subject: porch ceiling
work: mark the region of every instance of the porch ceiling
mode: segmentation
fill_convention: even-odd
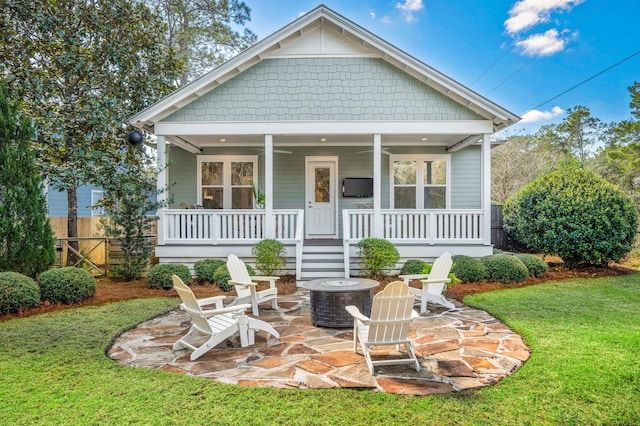
[[[273,135],[274,147],[311,146],[323,145],[328,146],[354,146],[373,147],[373,134],[364,135],[352,134],[338,135],[334,134],[326,135],[319,134],[315,135]],[[167,138],[171,140],[177,138],[176,143],[185,142],[197,148],[232,146],[247,146],[264,147],[264,135],[181,135]],[[382,138],[382,145],[386,147],[393,146],[445,146],[450,147],[472,135],[451,134],[447,135],[440,134],[402,135],[384,134]]]

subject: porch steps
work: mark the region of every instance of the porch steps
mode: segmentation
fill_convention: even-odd
[[[321,278],[344,278],[344,254],[341,240],[306,240],[303,246],[301,276],[301,281]]]

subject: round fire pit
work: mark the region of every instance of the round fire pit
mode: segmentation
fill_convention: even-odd
[[[310,290],[310,301],[311,319],[314,326],[337,328],[353,327],[353,317],[347,313],[345,306],[354,305],[365,315],[370,316],[372,301],[372,289],[380,284],[375,280],[359,278],[346,278],[342,279],[327,278],[312,280],[304,284],[305,289]]]

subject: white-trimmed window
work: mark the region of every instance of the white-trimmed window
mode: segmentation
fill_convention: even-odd
[[[253,187],[257,188],[258,164],[258,157],[253,155],[237,156],[216,156],[207,155],[198,157],[198,204],[207,209],[252,209],[254,205],[253,194]]]
[[[450,204],[449,200],[450,184],[450,155],[392,155],[390,159],[390,174],[391,208],[400,209],[446,209]]]
[[[104,207],[99,206],[95,205],[103,198],[104,194],[105,193],[101,190],[91,190],[91,216],[102,216],[105,214],[104,209]]]

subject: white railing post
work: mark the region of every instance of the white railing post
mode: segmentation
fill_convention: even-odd
[[[344,274],[345,278],[350,278],[350,253],[349,251],[351,234],[350,231],[351,227],[350,222],[350,217],[349,210],[342,210],[343,218],[343,248],[344,270]]]
[[[273,212],[273,135],[265,135],[264,145],[265,153],[265,207],[264,236],[268,239],[274,238],[275,234],[275,220]]]
[[[296,280],[299,280],[301,277],[302,261],[303,246],[304,238],[304,210],[298,210],[297,215],[295,236],[296,246]]]
[[[374,164],[373,165],[373,179],[374,183],[373,194],[373,231],[371,236],[381,238],[384,236],[384,231],[382,222],[381,207],[381,180],[382,176],[381,167],[382,156],[381,141],[381,134],[374,134],[373,157]]]
[[[491,157],[490,134],[484,134],[482,144],[482,206],[484,213],[484,219],[480,237],[483,241],[483,245],[491,245]]]

